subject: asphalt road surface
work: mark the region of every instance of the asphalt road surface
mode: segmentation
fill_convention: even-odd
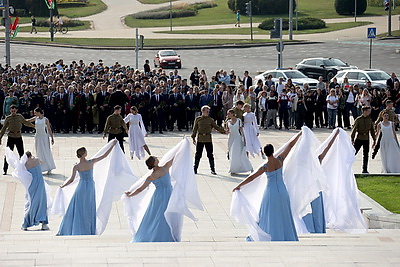
[[[205,70],[210,78],[219,69],[229,70],[234,69],[237,75],[242,75],[244,70],[248,70],[253,77],[257,72],[277,68],[277,52],[275,46],[267,46],[251,48],[232,48],[176,50],[181,56],[183,65],[180,74],[184,77],[188,77],[194,66]],[[135,52],[131,50],[105,50],[83,49],[11,44],[11,63],[14,67],[18,63],[52,63],[62,58],[66,64],[74,60],[82,59],[87,63],[101,59],[108,65],[112,64],[117,61],[124,65],[135,66]],[[293,67],[304,58],[313,57],[337,57],[350,64],[364,69],[369,67],[369,42],[367,40],[356,42],[330,42],[313,44],[291,45],[286,45],[283,54],[283,67]],[[396,49],[400,49],[400,40],[377,40],[373,41],[372,60],[372,68],[381,69],[389,73],[395,71],[400,77],[400,54],[396,53]],[[141,50],[139,54],[139,68],[142,68],[145,59],[153,60],[156,50]],[[5,47],[3,43],[0,47],[0,54],[5,56]],[[5,64],[5,58],[1,57],[0,63]]]

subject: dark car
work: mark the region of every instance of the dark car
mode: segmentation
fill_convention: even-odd
[[[296,65],[296,69],[300,71],[309,77],[318,79],[321,75],[325,81],[330,80],[336,75],[338,71],[348,69],[357,69],[357,66],[351,66],[339,59],[333,58],[307,58],[309,59],[304,59]]]
[[[179,55],[173,50],[161,50],[159,51],[158,51],[154,59],[154,65],[155,67],[168,68],[181,68],[181,60],[180,55]]]

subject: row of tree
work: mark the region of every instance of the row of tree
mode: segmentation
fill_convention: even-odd
[[[45,0],[13,0],[9,3],[17,10],[25,10],[25,14],[28,14],[40,17],[45,17],[49,16],[49,10],[46,4]],[[52,1],[55,2],[53,15],[57,15],[58,13],[56,0]]]

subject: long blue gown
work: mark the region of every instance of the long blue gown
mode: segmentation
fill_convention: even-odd
[[[96,208],[95,189],[93,177],[93,169],[85,171],[78,171],[80,176],[80,180],[78,185],[68,207],[60,226],[59,231],[57,235],[96,235]]]
[[[170,174],[164,170],[165,174],[152,182],[156,187],[155,191],[151,199],[142,221],[132,241],[133,242],[173,242],[175,241],[172,235],[171,230],[169,226],[166,221],[164,214],[168,205],[172,190]]]
[[[289,196],[285,185],[283,181],[282,171],[282,167],[272,172],[266,172],[268,180],[267,187],[264,193],[259,213],[259,225],[262,230],[271,235],[271,241],[298,241],[298,237],[292,215]],[[267,170],[267,165],[265,164],[263,169]]]
[[[39,164],[27,170],[32,174],[32,181],[28,189],[30,197],[30,205],[29,210],[25,216],[24,221],[22,227],[27,228],[33,226],[40,224],[38,223],[48,224],[47,207],[47,200],[42,171],[40,164]]]
[[[308,231],[311,233],[326,233],[326,224],[325,219],[323,202],[322,193],[320,192],[318,197],[314,200],[311,203],[312,213],[308,214],[302,218],[306,226]]]

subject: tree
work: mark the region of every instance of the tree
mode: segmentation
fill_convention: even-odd
[[[26,0],[26,4],[31,14],[38,17],[48,17],[49,15],[49,10],[45,2],[45,0]],[[53,15],[58,15],[58,12],[56,0],[53,0],[55,4],[54,5]]]
[[[341,15],[350,15],[354,14],[355,2],[355,0],[335,0],[335,8],[337,13]],[[367,0],[356,0],[357,2],[357,15],[361,15],[366,11],[367,5]]]

